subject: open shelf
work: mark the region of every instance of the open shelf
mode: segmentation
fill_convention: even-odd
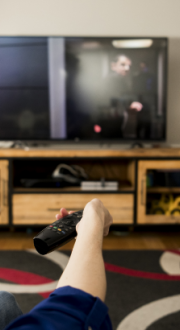
[[[71,186],[65,187],[60,183],[52,182],[51,184],[52,173],[59,164],[66,164],[70,166],[77,165],[83,168],[88,177],[87,181],[101,181],[102,179],[106,181],[114,181],[118,182],[119,188],[117,191],[111,190],[98,190],[103,193],[133,192],[135,189],[135,161],[130,159],[67,159],[48,159],[44,160],[40,159],[19,159],[13,161],[13,170],[12,189],[13,193],[28,192],[53,192],[58,193],[79,192],[99,192],[96,190],[91,191],[89,190],[82,190],[80,186]],[[34,180],[34,183],[29,187],[24,180]]]

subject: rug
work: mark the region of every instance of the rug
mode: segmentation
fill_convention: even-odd
[[[122,251],[103,251],[104,258],[107,277],[107,288],[106,303],[109,309],[109,313],[114,330],[172,330],[180,328],[180,251],[176,250],[162,251],[147,250],[131,251],[132,250]],[[12,292],[15,296],[23,312],[26,313],[38,303],[47,297],[53,291],[57,284],[57,281],[68,261],[70,255],[70,251],[55,251],[45,256],[41,256],[34,250],[28,250],[24,251],[0,251],[0,290]]]

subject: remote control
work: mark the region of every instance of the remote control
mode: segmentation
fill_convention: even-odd
[[[65,244],[71,240],[77,235],[76,231],[76,227],[77,223],[81,220],[83,212],[83,210],[82,210],[75,212],[64,217],[56,221],[42,230],[35,238],[34,236],[34,245],[38,253],[44,255],[56,249]]]

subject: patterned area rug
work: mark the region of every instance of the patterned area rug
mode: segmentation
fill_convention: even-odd
[[[106,302],[109,308],[109,312],[114,330],[162,330],[160,329],[172,330],[180,328],[180,251],[126,251],[103,251],[107,277],[108,287],[107,291]],[[40,256],[33,250],[26,251],[0,251],[0,290],[12,292],[15,296],[23,312],[27,312],[38,303],[47,297],[53,291],[57,284],[57,280],[68,262],[70,251],[56,251],[46,256]]]

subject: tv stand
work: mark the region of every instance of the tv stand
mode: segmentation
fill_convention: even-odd
[[[171,225],[180,224],[180,210],[177,198],[180,196],[180,185],[172,186],[161,186],[153,185],[153,173],[156,172],[166,173],[168,169],[173,173],[180,169],[180,149],[176,148],[164,148],[103,149],[96,149],[91,147],[90,149],[70,149],[66,148],[62,149],[45,149],[41,148],[23,149],[18,148],[6,149],[0,149],[0,172],[1,176],[0,185],[0,225],[8,227],[19,226],[44,226],[50,223],[54,220],[54,216],[62,206],[70,210],[76,210],[83,209],[86,203],[93,198],[99,198],[110,211],[114,220],[114,225],[135,227],[145,225]],[[72,165],[76,164],[83,167],[90,180],[94,181],[98,181],[102,178],[112,181],[118,181],[120,188],[116,191],[85,191],[78,187],[66,187],[62,188],[56,187],[26,187],[22,185],[23,179],[34,179],[45,178],[51,175],[56,166],[61,163]],[[168,194],[173,196],[173,200],[168,211],[164,209],[164,203],[161,204],[162,214],[154,213],[154,209],[150,209],[155,197],[159,196],[159,202],[163,194]]]

